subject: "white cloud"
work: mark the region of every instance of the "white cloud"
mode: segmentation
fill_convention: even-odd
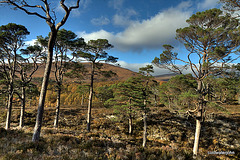
[[[129,16],[134,16],[138,14],[134,9],[126,9],[126,15]]]
[[[156,49],[160,48],[164,44],[171,44],[176,43],[175,37],[176,33],[176,29],[187,26],[186,20],[191,16],[192,12],[190,8],[191,4],[190,1],[186,1],[179,4],[178,6],[170,8],[157,14],[149,19],[140,21],[132,21],[129,25],[124,31],[117,33],[112,33],[102,30],[96,32],[90,33],[82,32],[78,35],[81,36],[87,40],[101,38],[106,38],[114,45],[116,49],[123,51],[135,51],[140,52],[145,49]]]
[[[122,26],[125,27],[130,25],[135,22],[131,20],[131,17],[136,16],[138,13],[133,9],[126,9],[122,12],[120,12],[114,15],[113,20],[113,24],[118,26]]]
[[[153,75],[151,76],[155,76],[167,74],[172,74],[175,72],[172,72],[167,69],[157,67],[150,63],[128,63],[124,61],[119,61],[116,63],[120,65],[120,67],[128,69],[135,72],[139,72],[139,68],[144,67],[146,67],[146,65],[152,65],[153,67],[154,73],[150,73]],[[188,69],[183,71],[183,74],[193,73],[192,72],[189,67]]]
[[[197,7],[199,8],[197,9],[210,9],[218,6],[219,4],[218,5],[219,0],[205,0],[203,1],[199,3],[198,3]]]
[[[113,24],[119,26],[125,27],[130,25],[132,22],[131,18],[134,16],[136,16],[138,14],[134,9],[130,8],[123,7],[124,0],[112,0],[110,1],[109,2],[109,6],[116,10],[116,14],[113,17]]]
[[[123,68],[126,68],[130,70],[135,72],[139,72],[139,68],[144,67],[146,67],[146,65],[151,65],[151,63],[128,63],[124,61],[120,61],[116,62],[121,65],[120,66]],[[164,69],[153,66],[154,68],[154,73],[152,73],[153,76],[167,74],[172,73],[168,70]]]
[[[117,14],[115,16],[114,14],[113,21],[114,25],[124,26],[128,26],[129,24],[129,19],[126,19],[124,16]]]
[[[37,39],[31,39],[33,40],[25,41],[25,45],[28,46],[35,45],[35,44],[37,41]]]
[[[102,16],[98,18],[93,18],[91,21],[91,22],[93,25],[104,26],[102,25],[107,25],[111,22],[110,21],[107,17]]]
[[[77,34],[79,37],[83,37],[85,40],[86,41],[100,39],[106,39],[110,40],[114,39],[114,37],[113,33],[108,32],[104,30],[102,30],[95,32],[91,33],[81,32],[77,32]]]
[[[124,0],[113,0],[109,1],[109,6],[114,8],[115,9],[120,10],[122,8]]]

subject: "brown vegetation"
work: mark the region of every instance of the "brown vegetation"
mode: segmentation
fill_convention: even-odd
[[[102,76],[100,77],[96,76],[96,81],[114,81],[120,81],[128,79],[130,77],[139,75],[138,73],[131,71],[127,69],[123,68],[119,66],[108,64],[103,64],[103,66],[102,70],[104,71],[108,71],[110,70],[117,74],[117,75],[110,78],[105,78]],[[44,66],[42,64],[33,76],[35,78],[42,78],[44,70]],[[64,76],[64,80],[68,82],[71,82],[79,80],[75,78],[76,79],[65,77]],[[89,82],[90,80],[90,76],[85,76],[83,80],[85,81],[83,82]],[[90,66],[90,64],[88,63],[83,63],[87,71]],[[54,72],[51,72],[50,77],[50,79],[54,80]],[[52,67],[52,70],[54,70],[54,64]]]
[[[171,112],[164,107],[154,107],[149,115],[148,126],[148,137],[147,146],[144,150],[142,147],[142,121],[140,117],[133,121],[135,125],[133,135],[128,136],[128,124],[124,123],[126,117],[119,116],[114,113],[112,109],[100,107],[94,103],[92,128],[92,132],[88,133],[85,128],[86,124],[86,117],[87,107],[78,105],[72,106],[63,106],[59,123],[59,129],[54,129],[53,124],[55,111],[54,107],[46,108],[43,121],[43,128],[40,141],[36,143],[31,142],[32,130],[34,126],[36,114],[36,109],[27,107],[26,114],[26,125],[22,130],[14,129],[7,131],[0,127],[0,159],[92,159],[150,159],[155,160],[163,159],[167,160],[172,159],[192,159],[191,155],[194,136],[194,119],[189,119],[182,113],[177,114]],[[236,112],[232,114],[231,110],[232,106],[225,106],[228,113],[217,113],[212,116],[211,112],[207,113],[207,117],[202,134],[202,142],[200,146],[200,159],[236,159],[240,156],[239,135],[239,124],[240,113],[239,106],[234,106]],[[19,119],[20,109],[13,109],[13,126],[17,127]],[[222,155],[209,155],[207,151],[231,151],[236,154]],[[3,127],[6,115],[5,109],[0,108],[0,121],[1,127]]]

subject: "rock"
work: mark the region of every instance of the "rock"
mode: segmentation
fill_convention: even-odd
[[[113,120],[117,118],[116,116],[112,115],[107,115],[106,117],[111,120]]]
[[[115,148],[109,148],[107,149],[109,156],[112,152],[113,154],[114,149]]]
[[[233,142],[232,142],[235,147],[236,148],[240,148],[240,144],[239,139],[237,140],[238,139],[234,139]]]
[[[179,149],[178,148],[178,144],[173,142],[174,141],[171,141],[170,146],[173,150]]]

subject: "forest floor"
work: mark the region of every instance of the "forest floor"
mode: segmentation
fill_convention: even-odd
[[[0,159],[27,160],[66,160],[70,159],[95,160],[127,159],[134,160],[185,160],[192,159],[192,149],[194,140],[195,122],[193,118],[186,117],[183,113],[170,112],[166,107],[152,107],[148,117],[148,139],[146,148],[142,148],[142,137],[143,123],[140,115],[134,119],[134,126],[133,135],[128,135],[128,119],[122,115],[116,115],[112,109],[106,108],[98,108],[94,106],[92,112],[92,119],[91,132],[86,132],[86,119],[87,107],[63,106],[60,114],[59,129],[53,129],[53,123],[55,112],[55,108],[45,108],[43,124],[40,141],[36,143],[31,142],[33,128],[35,124],[36,114],[36,110],[27,108],[26,112],[25,127],[22,129],[18,129],[18,125],[20,110],[16,109],[13,110],[11,130],[5,131],[4,126],[6,115],[6,109],[0,107]],[[209,110],[202,128],[198,159],[221,160],[240,159],[240,105],[224,105],[224,111]]]

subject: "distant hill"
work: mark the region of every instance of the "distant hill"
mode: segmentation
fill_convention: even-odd
[[[100,81],[122,81],[126,80],[131,77],[133,76],[137,76],[139,74],[128,69],[122,68],[122,67],[109,64],[103,64],[102,70],[104,71],[108,71],[110,70],[117,74],[114,76],[110,78],[106,78],[102,76],[98,75],[95,76],[95,81],[99,82]],[[42,78],[44,73],[45,66],[44,65],[40,65],[38,70],[37,70],[33,76],[33,78],[37,79],[38,78]],[[54,74],[54,64],[52,67],[52,71],[50,75],[50,79],[54,80],[55,79]],[[67,78],[69,77],[64,77],[64,80],[68,82],[78,81],[76,80],[78,79]],[[86,75],[82,81],[87,82],[90,80],[90,76],[88,75]],[[90,63],[83,63],[86,69],[88,70],[90,67]]]
[[[122,81],[126,80],[131,77],[139,75],[139,73],[135,72],[125,68],[123,68],[120,66],[118,66],[110,64],[105,64],[104,62],[102,69],[104,71],[108,71],[110,70],[117,74],[114,76],[110,78],[106,78],[102,76],[98,75],[95,76],[95,82],[108,81]],[[178,74],[172,74],[166,74],[162,75],[154,76],[155,80],[159,82],[162,81],[167,81],[172,77]],[[38,79],[42,78],[44,71],[45,67],[44,65],[40,65],[38,70],[36,72],[33,77],[34,79]],[[69,77],[64,77],[64,81],[70,82],[79,81],[78,79],[68,78]],[[80,81],[84,82],[88,82],[90,81],[90,77],[91,76],[87,75]],[[50,75],[50,79],[54,80],[55,79],[54,74],[54,64],[52,67],[52,71]],[[86,69],[88,70],[90,67],[90,63],[83,63]]]
[[[170,73],[172,74],[166,74],[154,76],[157,81],[167,81],[173,77],[174,76],[179,75],[175,73]]]

